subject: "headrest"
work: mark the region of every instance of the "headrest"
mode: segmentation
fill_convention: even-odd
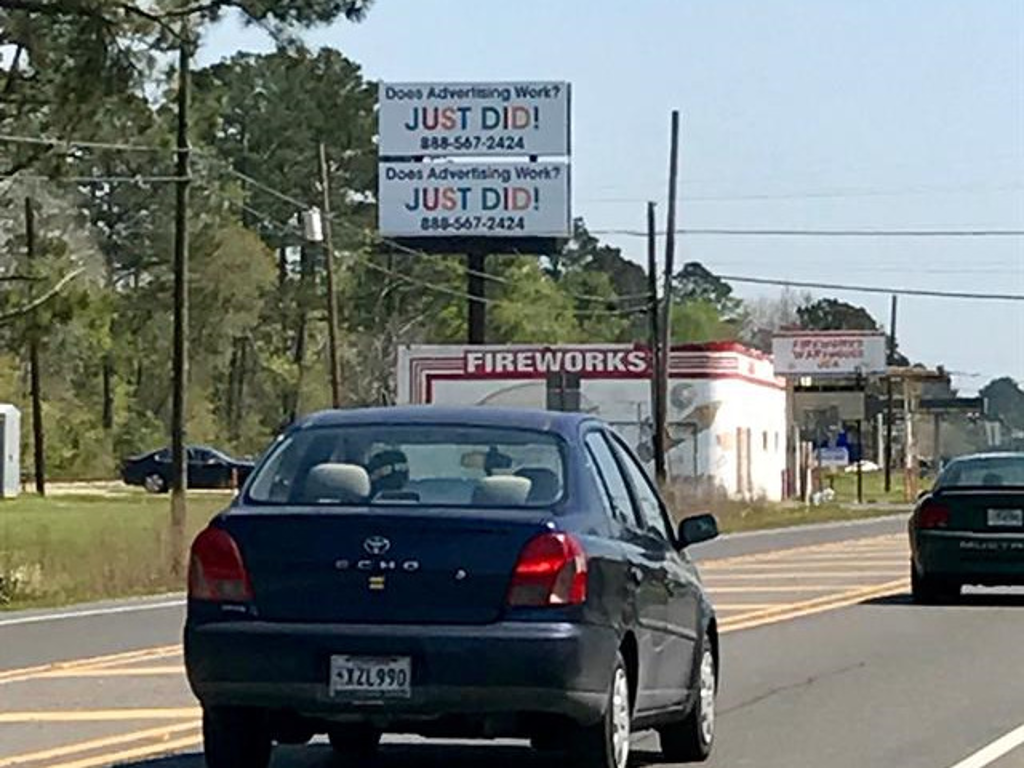
[[[367,471],[359,465],[343,463],[323,463],[315,466],[310,470],[306,480],[305,495],[309,501],[324,502],[355,503],[364,501],[370,496],[371,484]]]
[[[552,503],[559,496],[561,489],[561,482],[557,473],[547,468],[528,468],[521,469],[516,472],[517,476],[528,479],[532,484],[527,498],[528,503]]]
[[[479,480],[474,492],[473,499],[473,504],[520,506],[525,503],[532,484],[528,478],[504,475],[488,477]]]

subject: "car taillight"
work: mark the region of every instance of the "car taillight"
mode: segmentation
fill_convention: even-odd
[[[950,510],[945,506],[933,501],[927,501],[919,510],[917,516],[917,527],[920,529],[927,529],[944,528],[948,527],[950,520]]]
[[[222,602],[250,602],[253,598],[251,583],[239,549],[233,538],[221,529],[210,527],[201,532],[194,541],[191,552],[188,585],[189,599]]]
[[[586,601],[588,581],[588,567],[586,554],[581,544],[571,535],[563,533],[545,533],[534,538],[525,547],[521,553],[512,578],[508,594],[508,605],[514,607],[539,607],[573,605],[581,605]]]

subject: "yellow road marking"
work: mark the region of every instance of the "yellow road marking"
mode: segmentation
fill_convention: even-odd
[[[199,717],[202,711],[197,707],[184,707],[182,708],[140,708],[97,710],[85,710],[0,712],[0,724],[20,723],[101,722],[147,720],[174,720]]]
[[[715,573],[723,571],[746,570],[763,570],[813,568],[854,567],[862,566],[869,567],[907,567],[908,559],[900,558],[872,559],[854,558],[837,558],[772,562],[748,563],[737,563],[725,566],[705,567],[700,568],[701,573]]]
[[[200,745],[202,741],[202,736],[198,733],[180,739],[167,741],[160,744],[114,752],[77,760],[71,762],[51,764],[46,768],[94,768],[98,766],[108,766],[127,761],[141,758],[157,756]]]
[[[145,676],[167,676],[184,674],[184,666],[163,666],[143,667],[109,668],[59,669],[37,675],[37,679],[93,678]]]
[[[720,626],[720,632],[725,633],[754,628],[791,620],[858,604],[870,599],[899,594],[906,591],[909,586],[909,579],[902,579],[861,589],[852,590],[848,592],[784,606],[774,610],[770,610],[732,617],[723,620]]]
[[[0,768],[6,768],[82,753],[138,741],[158,739],[166,741],[172,736],[188,731],[195,731],[197,727],[194,721],[190,723],[154,728],[69,744],[54,748],[0,758]]]
[[[778,561],[799,556],[839,552],[843,554],[853,554],[865,552],[886,552],[901,551],[906,548],[905,536],[893,535],[861,540],[855,547],[847,542],[837,542],[791,548],[698,562],[698,568],[713,567],[727,564],[766,561]]]
[[[749,593],[772,592],[792,593],[801,592],[833,592],[837,589],[857,586],[848,584],[816,585],[801,585],[771,585],[765,586],[761,585],[747,586],[708,586],[713,598],[716,593]]]
[[[715,603],[715,607],[716,611],[738,611],[742,610],[749,611],[770,608],[778,606],[788,605],[791,603],[731,603],[727,604],[719,603]]]
[[[181,645],[156,647],[108,655],[76,659],[17,669],[0,671],[0,684],[5,684],[30,680],[48,672],[63,669],[101,668],[121,664],[126,664],[181,655]]]
[[[799,573],[784,572],[780,573],[752,573],[748,572],[738,573],[732,572],[707,574],[704,580],[709,582],[721,580],[742,580],[746,579],[769,580],[802,579],[833,578],[857,578],[890,577],[907,573],[906,568],[883,570],[869,570],[835,571],[831,572],[823,571]]]

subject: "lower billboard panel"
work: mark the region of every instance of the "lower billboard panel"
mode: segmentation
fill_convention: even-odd
[[[379,231],[381,236],[397,238],[562,238],[571,235],[570,170],[567,162],[503,163],[473,163],[385,162],[379,168]]]

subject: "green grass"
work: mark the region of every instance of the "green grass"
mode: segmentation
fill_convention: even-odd
[[[863,474],[863,485],[864,503],[869,504],[904,504],[903,474],[900,470],[892,474],[891,490],[887,493],[884,487],[884,472],[872,472]],[[836,501],[840,503],[857,503],[857,474],[844,472],[829,476],[823,477],[823,485],[828,488],[830,476],[837,495]],[[930,486],[932,480],[923,478],[919,482],[919,491]]]
[[[40,497],[28,496],[0,502],[0,610],[53,605],[181,590],[185,586],[170,573],[168,551],[169,497],[127,493],[108,496],[95,495]],[[215,514],[227,504],[227,495],[196,495],[189,498],[188,540]]]
[[[725,533],[759,530],[818,523],[856,520],[893,514],[897,509],[890,505],[880,505],[860,507],[853,507],[836,504],[826,504],[818,506],[806,506],[802,504],[785,504],[762,502],[717,502],[705,508],[695,507],[689,514],[699,511],[708,511],[714,513],[718,520],[720,530]]]

